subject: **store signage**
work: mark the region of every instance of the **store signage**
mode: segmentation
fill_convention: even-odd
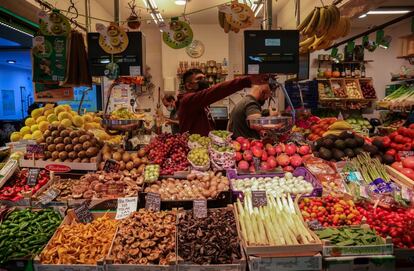
[[[149,192],[145,197],[145,209],[155,211],[160,211],[161,203],[161,201],[160,194],[156,193]]]
[[[72,171],[71,170],[71,168],[69,166],[57,164],[49,164],[45,166],[45,169],[49,171],[63,173]]]
[[[30,144],[26,145],[26,157],[29,159],[35,158],[33,159],[39,159],[44,157],[44,149],[45,145],[41,144]]]
[[[125,218],[129,216],[129,215],[137,210],[138,198],[136,197],[129,197],[125,198],[118,198],[118,202],[117,207],[115,220],[116,218],[117,220]]]
[[[196,218],[206,218],[207,216],[207,200],[203,199],[198,199],[200,200],[194,200],[193,203],[193,217]]]
[[[89,206],[91,201],[90,200],[86,200],[74,208],[74,211],[79,221],[80,222],[85,223],[89,223],[93,221],[93,218],[91,213],[89,209]]]
[[[28,174],[27,180],[27,184],[32,187],[36,185],[38,176],[40,172],[40,169],[36,168],[30,168]]]
[[[39,195],[39,200],[41,204],[45,205],[49,203],[55,199],[61,192],[59,189],[55,188],[50,188],[40,196]]]
[[[105,162],[104,167],[104,171],[109,173],[110,172],[118,172],[120,167],[120,164],[115,160],[111,159],[107,159]]]
[[[267,206],[267,200],[266,191],[262,191],[264,190],[260,191],[252,191],[252,203],[253,207]]]

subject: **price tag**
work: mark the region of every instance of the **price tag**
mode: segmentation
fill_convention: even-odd
[[[28,144],[26,147],[26,154],[29,158],[33,156],[34,154],[35,159],[38,159],[43,157],[44,155],[44,146],[46,145],[40,144]]]
[[[313,221],[309,221],[307,222],[310,229],[314,231],[319,230],[323,230],[324,228],[321,223],[317,220],[311,220]]]
[[[55,199],[61,192],[59,189],[55,188],[50,188],[44,193],[40,196],[39,195],[39,200],[41,203],[41,204],[45,205],[49,203]]]
[[[197,200],[194,200],[193,203],[193,217],[196,218],[206,218],[207,216],[207,200],[201,199]]]
[[[161,201],[160,194],[156,193],[148,192],[146,196],[145,197],[145,208],[149,210],[158,211],[160,211],[161,203]]]
[[[118,198],[117,203],[117,208],[116,215],[115,219],[119,220],[127,217],[132,213],[136,211],[137,209],[138,198],[136,197],[129,197],[127,198]]]
[[[401,159],[412,156],[414,156],[414,151],[399,151],[398,154]]]
[[[31,186],[32,187],[36,185],[38,176],[40,171],[40,169],[36,168],[30,168],[28,174],[27,181],[27,185]]]
[[[261,162],[259,158],[255,157],[253,157],[253,163],[256,171],[260,170],[260,162]]]
[[[115,160],[111,159],[107,159],[105,162],[104,167],[104,171],[109,173],[110,172],[118,172],[120,167],[120,164]]]
[[[81,204],[74,208],[74,211],[79,221],[85,223],[89,223],[93,221],[93,218],[91,213],[89,209],[90,200],[86,200],[81,203]]]
[[[252,203],[253,207],[267,206],[267,202],[266,191],[252,191]]]
[[[367,187],[363,186],[358,187],[360,188],[360,196],[364,198],[369,199],[369,196]]]

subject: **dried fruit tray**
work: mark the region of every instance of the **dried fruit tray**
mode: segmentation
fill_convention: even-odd
[[[312,192],[302,196],[305,197],[321,197],[322,195],[323,189],[321,184],[316,178],[310,171],[303,167],[299,167],[294,170],[293,174],[295,177],[302,176],[304,177],[304,179],[312,184],[314,188]],[[227,177],[230,181],[230,187],[232,191],[234,199],[243,198],[243,191],[238,191],[233,189],[233,184],[232,179],[237,179],[254,178],[252,177],[259,178],[265,178],[269,177],[271,178],[276,176],[280,177],[284,176],[284,173],[268,174],[245,175],[238,175],[236,170],[227,170]]]

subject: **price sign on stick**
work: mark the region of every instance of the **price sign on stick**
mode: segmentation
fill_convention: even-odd
[[[36,185],[39,173],[40,173],[40,169],[36,168],[33,168],[29,169],[27,180],[27,184],[32,187]]]
[[[145,197],[145,208],[149,210],[158,211],[160,211],[161,204],[161,200],[160,195],[161,194],[149,192]]]
[[[267,206],[267,202],[266,191],[252,191],[252,203],[253,207]]]
[[[85,223],[89,223],[93,221],[93,218],[91,213],[89,209],[89,206],[91,201],[90,200],[86,200],[81,203],[81,204],[74,208],[74,211],[79,221]]]
[[[129,197],[127,198],[118,198],[117,203],[117,208],[116,215],[115,219],[122,219],[127,217],[132,213],[136,211],[137,209],[138,198],[136,197]]]
[[[104,167],[104,171],[109,173],[110,172],[118,172],[120,167],[120,164],[115,160],[111,159],[107,159],[105,162]]]
[[[193,203],[193,214],[194,218],[206,218],[207,216],[207,200],[203,199],[199,199],[201,200],[194,200]]]

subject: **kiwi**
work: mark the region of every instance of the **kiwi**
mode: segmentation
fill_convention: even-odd
[[[120,161],[119,163],[120,165],[119,170],[122,171],[125,169],[126,165],[124,161]]]
[[[44,154],[46,159],[47,159],[51,158],[52,154],[50,151],[45,151]]]
[[[82,150],[78,152],[77,156],[80,158],[85,158],[86,156],[86,152]]]
[[[133,161],[134,167],[138,167],[141,163],[141,159],[137,157],[138,158],[134,158]]]
[[[85,142],[90,140],[90,136],[86,135],[83,135],[79,137],[79,143],[83,143],[82,144]]]
[[[59,153],[59,159],[64,160],[66,160],[68,157],[68,153],[65,151],[63,151]]]
[[[44,130],[43,136],[46,138],[50,136],[51,135],[51,131],[49,129],[45,131]]]
[[[79,158],[77,158],[72,160],[74,161],[72,162],[79,163],[81,162],[81,159]]]
[[[73,151],[69,152],[68,155],[69,159],[76,159],[77,157],[77,153]]]
[[[53,153],[52,151],[52,159],[56,160],[57,159],[59,158],[59,152],[58,151],[54,151]]]
[[[64,162],[62,160],[58,158],[59,159],[55,159],[55,162]]]
[[[59,124],[57,128],[58,130],[60,132],[66,129],[66,127],[65,126],[60,124],[60,126]]]
[[[98,153],[98,148],[94,147],[91,147],[87,149],[86,152],[87,157],[93,157],[97,155]]]
[[[64,162],[69,163],[73,161],[74,160],[67,158],[69,159],[64,160]]]
[[[56,137],[53,142],[56,144],[62,143],[63,142],[63,138],[61,137]]]
[[[71,139],[68,135],[67,137],[64,137],[63,142],[65,145],[73,143],[72,142],[72,137]]]
[[[83,150],[82,144],[76,144],[73,149],[75,152],[79,152]]]
[[[114,152],[112,156],[113,159],[117,161],[121,161],[122,159],[122,154],[119,152]]]
[[[65,145],[62,143],[60,143],[56,145],[56,151],[57,151],[61,152],[65,150]]]
[[[68,130],[64,130],[60,132],[60,136],[64,138],[69,136],[70,135],[70,131]]]
[[[82,144],[83,148],[83,150],[87,150],[88,149],[92,146],[90,142],[88,141],[87,141]]]
[[[52,124],[49,128],[49,129],[51,132],[57,130],[57,126],[53,125]]]
[[[48,151],[53,152],[56,150],[56,144],[50,144],[49,146],[48,144],[48,148],[47,146]]]
[[[48,145],[53,143],[54,138],[51,136],[50,136],[46,138],[46,140],[45,141],[47,145],[48,143]]]
[[[76,137],[72,139],[72,144],[75,145],[79,143],[79,137]]]
[[[71,132],[70,132],[69,136],[72,138],[80,137],[79,136],[77,131],[73,131]]]
[[[59,131],[55,130],[51,132],[51,136],[54,138],[59,136],[60,132],[59,134]]]
[[[73,145],[71,144],[69,144],[65,146],[65,151],[70,152],[73,150]]]
[[[83,158],[81,161],[81,163],[89,163],[90,161],[90,159],[88,158]]]
[[[126,163],[125,168],[128,170],[132,170],[134,166],[134,163],[131,161],[130,161]]]
[[[129,153],[127,152],[125,152],[124,154],[123,152],[122,159],[125,163],[128,163],[130,161],[130,157],[131,158]]]

